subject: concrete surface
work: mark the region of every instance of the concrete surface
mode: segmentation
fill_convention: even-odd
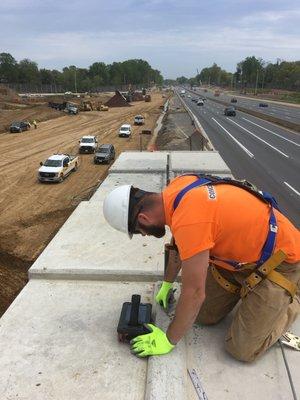
[[[126,184],[131,184],[136,187],[149,191],[158,192],[162,190],[166,183],[165,177],[161,174],[155,174],[147,173],[147,179],[145,179],[145,175],[141,173],[114,173],[107,176],[107,177],[99,187],[92,197],[91,196],[90,202],[102,202],[105,196],[115,187]]]
[[[158,356],[150,357],[148,363],[145,400],[183,400],[188,399],[188,383],[186,355],[187,354],[186,349],[185,340],[181,340],[176,346],[176,350],[162,357]],[[155,315],[155,324],[165,331],[166,331],[172,319],[155,302],[155,295],[158,291],[161,283],[155,285],[153,300],[153,312]],[[177,296],[179,292],[179,285],[176,283]]]
[[[116,330],[122,303],[130,300],[133,293],[141,293],[143,301],[149,302],[152,297],[153,285],[123,282],[117,283],[52,281],[32,280],[27,285],[0,320],[0,400],[16,399],[27,400],[143,400],[145,387],[147,362],[131,355],[127,344],[119,343]]]
[[[284,346],[284,350],[289,367],[295,390],[298,396],[299,399],[300,396],[300,351],[295,350],[288,347]],[[298,317],[298,318],[290,328],[290,332],[294,333],[296,335],[300,336],[300,317]]]
[[[44,277],[76,279],[101,279],[118,280],[122,279],[137,280],[157,280],[162,278],[164,257],[163,255],[164,243],[169,240],[168,235],[161,239],[135,235],[132,240],[122,233],[115,230],[106,223],[102,211],[102,202],[82,202],[76,209],[29,270],[30,277]]]
[[[195,325],[187,336],[188,368],[195,368],[204,389],[209,399],[236,400],[244,399],[249,400],[256,400],[260,399],[269,400],[292,400],[293,398],[284,363],[279,345],[274,346],[262,357],[254,363],[245,363],[234,360],[231,356],[226,353],[224,347],[224,339],[231,320],[230,315],[224,320],[217,325],[204,327]]]
[[[123,152],[114,163],[109,170],[109,173],[118,173],[122,172],[131,173],[165,173],[166,169],[167,159],[167,152]]]
[[[191,151],[193,152],[188,151],[184,152],[172,152],[170,156],[170,170],[176,175],[188,172],[192,172],[214,174],[228,174],[229,177],[231,174],[230,170],[220,156],[218,152],[214,151]]]

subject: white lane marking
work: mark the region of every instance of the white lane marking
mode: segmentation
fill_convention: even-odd
[[[285,137],[270,130],[250,120],[246,118],[243,117],[241,118],[261,128],[262,129],[263,129],[283,139],[295,145],[300,147],[300,144],[297,143],[289,139],[285,138]]]
[[[238,145],[239,146],[246,152],[249,157],[254,158],[254,155],[243,145],[225,128],[214,118],[212,116],[212,120],[220,126]]]
[[[249,134],[253,136],[259,140],[263,142],[267,145],[287,158],[289,158],[289,156],[280,150],[270,144],[253,133],[244,127],[233,121],[227,117],[228,120],[238,126],[242,129],[249,133]]]
[[[295,189],[287,182],[284,181],[285,186],[286,185],[299,196],[300,196],[300,192],[299,192]]]

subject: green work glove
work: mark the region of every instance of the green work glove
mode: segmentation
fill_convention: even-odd
[[[159,304],[166,310],[168,306],[168,301],[172,291],[173,284],[169,282],[163,281],[162,285],[161,285],[160,289],[155,298],[156,302]]]
[[[146,324],[146,327],[151,331],[150,333],[141,335],[136,337],[130,341],[132,353],[139,357],[144,357],[149,356],[166,354],[170,352],[175,346],[170,343],[165,333],[159,328],[152,324]]]

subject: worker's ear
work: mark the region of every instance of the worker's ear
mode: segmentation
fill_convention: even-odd
[[[146,226],[154,224],[153,223],[153,219],[150,213],[148,212],[142,212],[138,214],[138,222],[142,225]]]

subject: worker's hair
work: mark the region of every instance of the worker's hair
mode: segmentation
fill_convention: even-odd
[[[130,195],[130,214],[135,212],[136,210],[142,206],[143,210],[146,211],[149,209],[154,205],[155,201],[154,197],[153,195],[157,194],[154,192],[149,192],[138,188],[132,187]]]
[[[138,188],[133,187],[131,188],[130,197],[129,211],[128,220],[128,228],[130,232],[134,227],[134,223],[136,222],[137,214],[142,211],[146,211],[152,208],[155,203],[155,200],[154,195],[158,193],[145,191]]]

